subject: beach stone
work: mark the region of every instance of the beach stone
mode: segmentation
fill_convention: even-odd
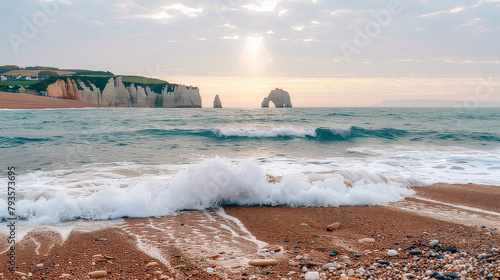
[[[207,273],[215,273],[215,269],[213,268],[208,267],[206,270],[207,270]]]
[[[61,277],[65,278],[70,277],[72,276],[69,274],[62,274]]]
[[[338,268],[338,265],[337,265],[333,263],[328,263],[322,266],[323,271],[324,270],[328,270],[332,267],[336,269]]]
[[[327,226],[327,231],[334,231],[339,229],[340,225],[340,223],[336,222],[338,223],[329,224],[331,225]]]
[[[455,279],[456,278],[460,278],[456,275],[458,274],[452,273],[445,273],[444,276],[449,277]]]
[[[359,242],[364,243],[375,243],[375,239],[371,238],[362,238],[364,239],[360,239]]]
[[[304,279],[309,280],[315,280],[319,278],[319,272],[315,272],[315,271],[313,272],[307,272],[305,275]]]
[[[392,257],[393,256],[397,256],[398,254],[398,252],[394,250],[388,250],[388,251],[387,255]]]
[[[214,260],[223,257],[219,254],[214,255],[210,256],[210,259]]]
[[[380,264],[388,266],[391,264],[389,263],[391,262],[387,261],[380,260],[376,262],[379,264]]]
[[[268,245],[263,247],[262,246],[261,250],[265,250],[271,252],[271,251],[276,253],[281,251],[282,250],[280,246],[276,245]]]
[[[254,259],[249,262],[249,265],[256,266],[273,266],[278,264],[278,260],[274,259]]]
[[[434,247],[438,245],[439,244],[439,240],[432,240],[429,244],[430,247]]]
[[[298,273],[294,271],[290,271],[287,275],[291,275],[290,276],[295,274]]]
[[[90,277],[91,278],[97,279],[99,278],[103,278],[107,276],[107,272],[105,271],[93,271],[95,272],[91,272],[88,274]]]
[[[299,264],[293,261],[290,261],[288,265],[292,267],[296,267],[300,265]]]
[[[303,266],[302,269],[303,272],[307,272],[308,270],[306,266]]]
[[[159,264],[156,262],[149,262],[146,266],[147,267],[149,267],[154,266]]]
[[[332,250],[334,251],[330,251],[332,252],[328,255],[333,256],[337,256],[338,255],[338,251],[336,250]]]
[[[423,251],[417,250],[411,250],[413,251],[409,251],[409,254],[415,255],[419,255],[423,253]]]
[[[182,264],[180,265],[178,265],[173,268],[175,269],[183,269],[187,268],[187,266]]]

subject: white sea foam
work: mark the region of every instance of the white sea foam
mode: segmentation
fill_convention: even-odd
[[[216,158],[189,165],[184,169],[174,174],[165,171],[162,175],[137,174],[137,170],[146,170],[144,166],[131,165],[86,167],[82,170],[68,170],[48,172],[40,171],[19,177],[18,200],[16,204],[16,212],[19,217],[33,221],[45,223],[55,223],[76,218],[97,219],[115,219],[123,217],[147,217],[168,215],[180,210],[213,208],[222,205],[275,205],[308,206],[370,205],[383,204],[398,200],[413,193],[400,182],[388,180],[374,173],[350,171],[315,174],[316,171],[326,170],[325,167],[316,166],[316,170],[310,166],[292,166],[278,174],[283,176],[283,180],[277,184],[268,183],[265,173],[274,169],[261,166],[252,160],[233,161],[221,158]],[[6,218],[6,200],[4,196],[0,200],[1,217]],[[301,171],[312,170],[306,174]],[[164,167],[170,171],[173,167]]]
[[[291,127],[283,127],[281,128],[274,128],[270,130],[258,130],[246,128],[244,129],[218,129],[217,131],[222,135],[230,137],[231,136],[258,138],[285,137],[284,136],[304,137],[309,136],[315,137],[316,135],[315,130],[301,130]]]
[[[222,129],[217,129],[217,133],[224,136],[229,137],[239,137],[260,138],[289,137],[316,137],[317,133],[315,129],[310,130],[304,129],[299,129],[292,127],[283,127],[279,128],[275,128],[268,130],[262,130],[246,128],[242,129],[238,128]],[[327,128],[333,133],[339,135],[344,138],[347,138],[351,133],[351,126],[346,125],[344,126],[333,127]]]

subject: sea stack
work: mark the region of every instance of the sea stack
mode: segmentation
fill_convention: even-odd
[[[220,100],[219,95],[216,95],[214,101],[214,105],[213,103],[214,108],[222,108],[222,105]]]
[[[269,95],[265,98],[264,99],[261,105],[262,108],[268,108],[269,106],[269,102],[273,102],[277,108],[288,107],[292,107],[290,96],[288,92],[278,88],[275,88],[277,89],[271,91]]]

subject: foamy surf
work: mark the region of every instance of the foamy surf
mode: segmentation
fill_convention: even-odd
[[[95,168],[88,167],[81,170],[62,170],[50,172],[37,172],[18,177],[20,185],[16,213],[20,219],[45,223],[54,223],[81,218],[98,220],[115,219],[126,217],[156,217],[174,214],[183,210],[202,210],[215,208],[225,205],[239,205],[243,206],[256,205],[316,206],[365,205],[377,205],[399,200],[414,193],[407,186],[408,182],[387,178],[380,174],[363,171],[335,171],[318,165],[302,167],[294,165],[277,174],[279,164],[270,169],[251,160],[238,161],[221,158],[215,158],[184,166],[169,166],[153,175],[143,166],[121,164],[108,167],[100,165]],[[268,182],[267,171],[281,176],[281,180]],[[6,209],[6,199],[1,199],[0,209]],[[1,219],[8,218],[7,213],[3,210]]]

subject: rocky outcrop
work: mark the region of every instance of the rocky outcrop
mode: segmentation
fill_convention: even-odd
[[[68,99],[72,99],[74,100],[78,99],[79,93],[78,95],[78,90],[76,84],[74,80],[67,78],[65,82],[63,79],[59,79],[54,83],[52,84],[47,87],[47,96]]]
[[[102,91],[95,85],[87,81],[87,84],[80,80],[75,81],[71,78],[57,80],[53,83],[47,86],[47,96],[54,97],[81,100],[90,103],[108,106],[131,107],[158,107],[181,108],[186,107],[201,108],[202,104],[201,96],[197,87],[170,84],[166,84],[160,92],[155,92],[148,86],[135,85],[133,82],[126,87],[121,76],[115,78],[111,77],[107,82]]]
[[[288,92],[278,88],[275,88],[277,89],[271,91],[269,95],[265,98],[264,99],[261,105],[262,108],[266,108],[269,107],[269,102],[273,102],[277,108],[280,107],[292,107],[290,96]]]
[[[213,107],[216,108],[222,108],[222,105],[220,100],[219,95],[216,95],[214,100]]]

